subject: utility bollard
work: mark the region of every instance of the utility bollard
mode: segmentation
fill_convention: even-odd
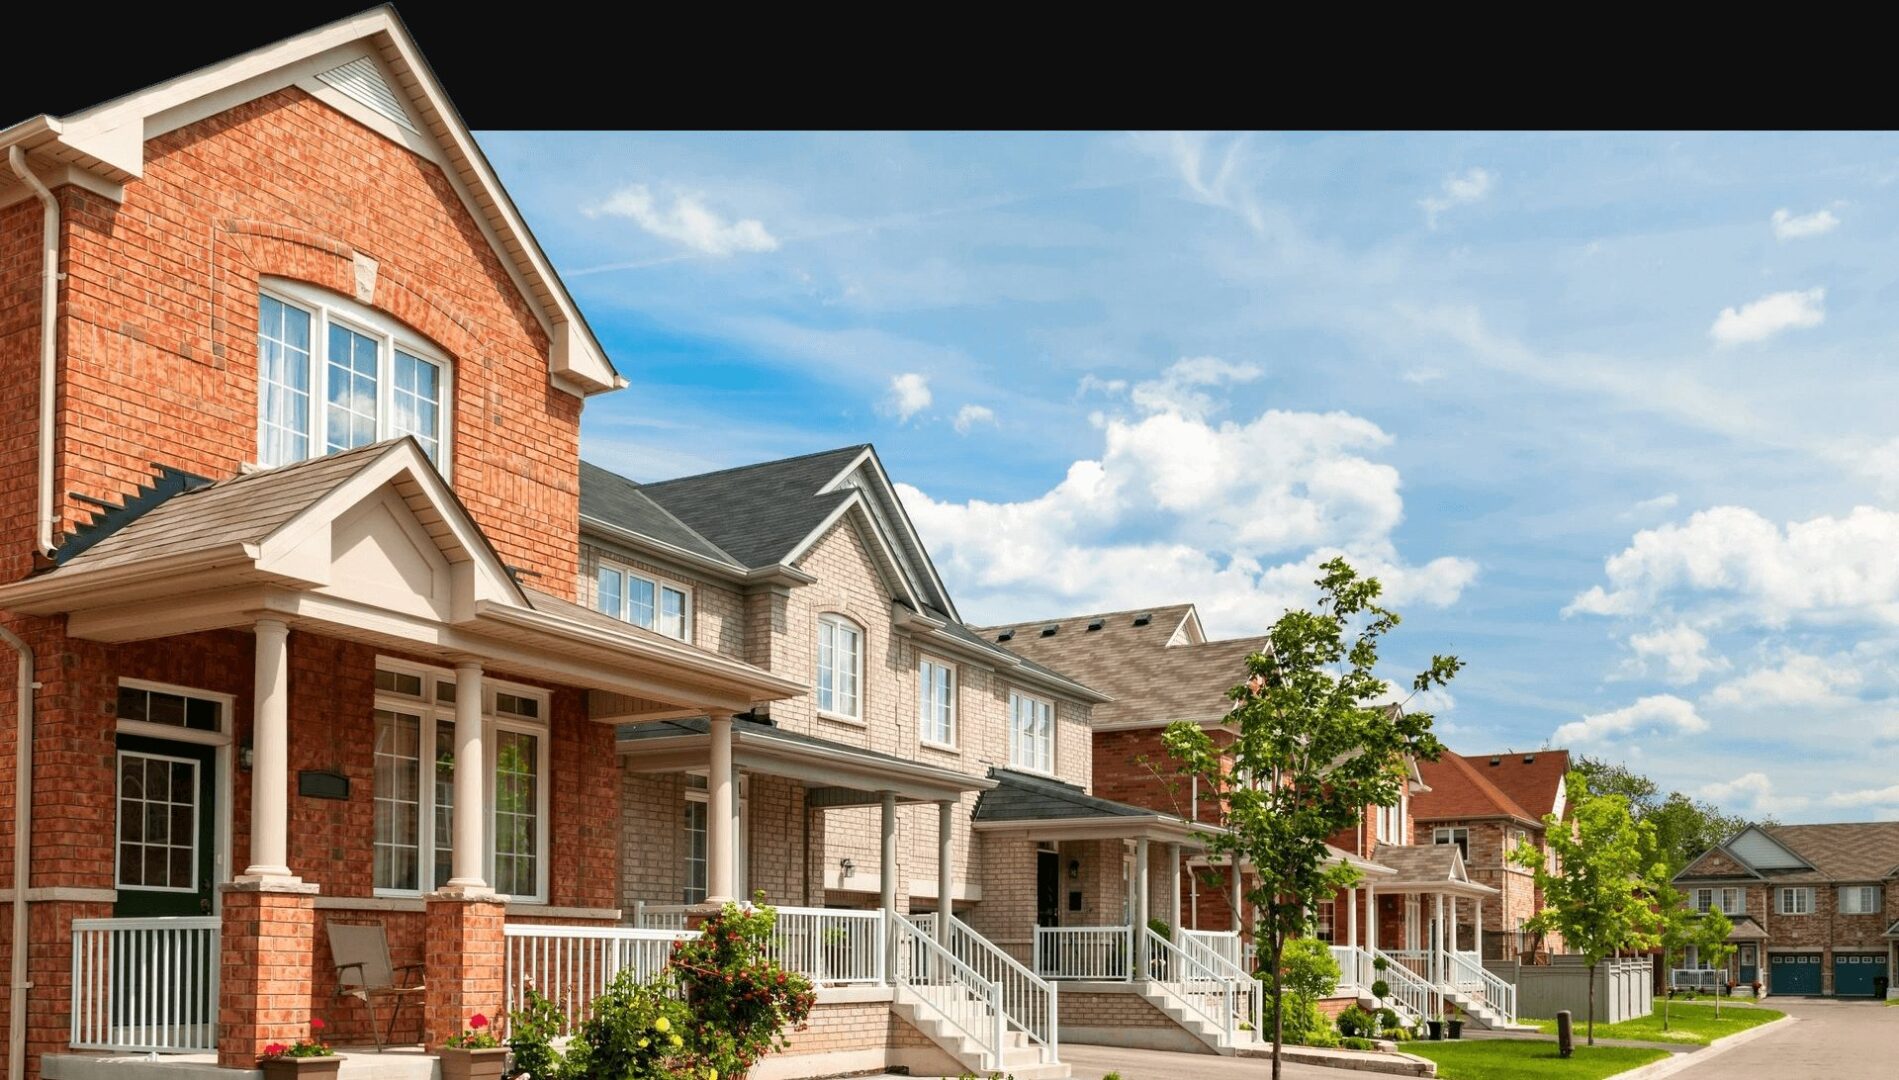
[[[1566,1059],[1572,1056],[1574,1047],[1573,1038],[1573,1022],[1572,1013],[1568,1010],[1559,1010],[1556,1015],[1557,1038],[1559,1050],[1559,1056]]]

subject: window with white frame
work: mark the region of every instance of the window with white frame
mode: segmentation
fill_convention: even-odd
[[[708,894],[708,835],[707,831],[709,796],[707,777],[702,773],[687,773],[684,778],[683,850],[685,879],[682,894],[683,902],[690,904],[702,902]],[[747,893],[746,819],[747,789],[746,777],[740,776],[737,790],[739,822],[733,836],[734,846],[735,891],[741,896]]]
[[[861,718],[861,695],[863,652],[863,633],[855,624],[840,616],[827,614],[820,617],[818,628],[817,685],[817,704],[820,712],[853,719]]]
[[[1053,707],[1050,702],[1012,690],[1009,695],[1011,725],[1011,766],[1046,773],[1053,773]]]
[[[1725,914],[1742,914],[1745,910],[1744,889],[1735,887],[1699,888],[1693,892],[1694,906],[1699,913],[1706,913],[1712,910],[1718,910]]]
[[[1382,844],[1404,845],[1405,796],[1401,793],[1398,805],[1376,807],[1376,826],[1375,833],[1377,841]]]
[[[1335,940],[1335,901],[1327,901],[1316,904],[1314,910],[1314,934],[1317,939],[1327,944],[1333,944]]]
[[[1467,860],[1469,856],[1469,829],[1462,827],[1438,827],[1433,830],[1433,842],[1438,845],[1453,844],[1457,846],[1462,857]]]
[[[455,751],[454,714],[455,684],[451,672],[382,660],[375,674],[374,746],[373,885],[379,895],[421,895],[446,884],[451,874]],[[484,680],[483,744],[488,756],[482,765],[493,813],[483,854],[485,873],[496,892],[519,901],[546,900],[548,824],[546,697],[541,691]]]
[[[1814,890],[1810,887],[1781,887],[1777,892],[1777,902],[1776,913],[1783,915],[1800,915],[1811,914],[1814,909]]]
[[[943,746],[953,746],[955,741],[956,688],[954,665],[926,656],[920,659],[918,671],[918,706],[920,738],[923,742]]]
[[[1879,913],[1883,908],[1881,891],[1878,886],[1861,885],[1840,887],[1838,895],[1840,914],[1870,914]]]
[[[259,293],[258,370],[258,462],[268,468],[409,434],[445,474],[448,468],[447,440],[451,373],[446,357],[388,315],[326,291],[295,282],[273,281]]]
[[[681,641],[691,641],[691,593],[685,585],[603,561],[597,571],[596,607],[601,612]]]

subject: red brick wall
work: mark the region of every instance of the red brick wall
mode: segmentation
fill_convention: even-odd
[[[257,453],[256,299],[259,275],[280,275],[354,295],[353,252],[378,260],[374,305],[412,326],[447,352],[454,363],[453,478],[455,489],[507,562],[534,572],[533,584],[563,596],[573,595],[578,553],[577,482],[579,400],[548,384],[546,335],[438,167],[291,87],[149,141],[145,177],[127,185],[123,204],[71,186],[56,189],[62,204],[65,256],[57,477],[62,529],[87,519],[89,509],[69,492],[115,500],[133,489],[156,461],[214,477],[228,477]],[[0,488],[6,580],[19,578],[32,525],[32,412],[18,407],[35,382],[37,287],[10,279],[37,272],[38,204],[0,210],[0,414]]]
[[[1145,728],[1094,732],[1093,741],[1093,795],[1184,817],[1194,800],[1194,784],[1162,745],[1162,728]],[[1201,784],[1200,806],[1192,807],[1197,820],[1212,822],[1219,817],[1218,799]],[[1230,742],[1231,736],[1224,732],[1211,732],[1218,745]]]

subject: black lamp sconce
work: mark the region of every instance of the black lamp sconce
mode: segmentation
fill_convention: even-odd
[[[1068,864],[1068,875],[1071,880],[1075,880],[1079,878],[1080,866],[1080,861],[1077,859],[1071,859]]]

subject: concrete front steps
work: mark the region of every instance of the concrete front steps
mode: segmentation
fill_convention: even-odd
[[[893,1004],[893,1011],[966,1069],[980,1076],[999,1072],[1019,1080],[1069,1080],[1072,1071],[1068,1065],[1050,1060],[1047,1048],[1031,1042],[1022,1031],[1007,1030],[1000,1069],[991,1069],[981,1046],[945,1019],[931,999],[938,995],[960,993],[960,987],[905,987],[900,989]]]
[[[1536,1032],[1540,1030],[1534,1026],[1507,1021],[1497,1012],[1489,1007],[1480,999],[1474,998],[1461,992],[1453,991],[1445,995],[1446,1000],[1457,1006],[1466,1022],[1482,1029],[1505,1032]]]
[[[1226,1032],[1187,1006],[1160,982],[1136,983],[1139,993],[1151,1004],[1213,1053],[1229,1056],[1239,1054],[1242,1050],[1255,1047],[1260,1043],[1259,1033],[1240,1029],[1236,1021],[1234,1036],[1230,1040]]]

